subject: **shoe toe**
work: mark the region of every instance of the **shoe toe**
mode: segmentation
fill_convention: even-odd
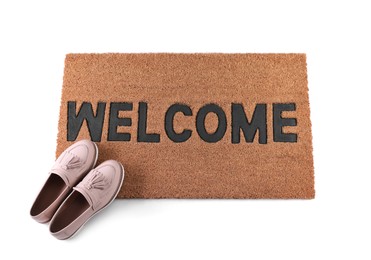
[[[72,153],[79,157],[84,163],[87,160],[89,152],[89,150],[86,144],[84,143],[82,143],[77,146],[72,148],[70,151]]]

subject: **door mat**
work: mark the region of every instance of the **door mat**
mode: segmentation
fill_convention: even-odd
[[[99,162],[109,159],[119,160],[124,166],[126,174],[124,184],[118,195],[119,198],[293,198],[309,199],[314,198],[314,178],[310,113],[308,97],[306,62],[306,54],[160,54],[70,54],[66,56],[57,145],[57,156],[75,140],[90,139],[98,143],[99,151]]]

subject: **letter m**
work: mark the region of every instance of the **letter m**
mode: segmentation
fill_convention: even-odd
[[[102,102],[98,102],[97,109],[95,116],[93,111],[92,104],[88,102],[83,102],[78,113],[76,110],[76,101],[68,101],[67,116],[67,141],[75,141],[79,133],[83,123],[85,119],[87,124],[87,125],[90,136],[92,141],[97,142],[101,141],[106,103]]]

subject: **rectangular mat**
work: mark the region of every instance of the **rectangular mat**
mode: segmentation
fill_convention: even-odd
[[[75,140],[90,139],[98,143],[99,151],[99,162],[109,159],[116,159],[124,165],[126,176],[118,198],[298,198],[307,199],[314,198],[314,181],[311,128],[307,81],[306,54],[162,54],[70,54],[66,56],[57,145],[57,156]]]

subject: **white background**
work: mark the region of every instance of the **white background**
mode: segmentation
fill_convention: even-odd
[[[96,2],[58,1],[0,1],[0,52],[1,126],[0,130],[1,164],[0,259],[19,259],[23,256],[36,259],[194,259],[370,259],[371,221],[370,112],[371,64],[371,10],[366,1],[325,1],[301,3],[297,1],[240,1],[185,1],[181,4],[174,1],[137,1],[133,4],[109,1]],[[29,210],[54,161],[58,119],[65,54],[73,52],[307,52],[315,167],[316,199],[309,200],[119,200],[95,217],[72,240],[60,241],[48,234],[48,226],[36,223],[29,215]]]

